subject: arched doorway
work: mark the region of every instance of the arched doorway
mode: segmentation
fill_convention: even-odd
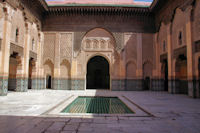
[[[200,59],[199,57],[198,64],[198,75],[199,85],[199,89],[200,87]],[[199,90],[199,98],[200,96],[200,88]]]
[[[44,71],[45,69],[44,73],[46,77],[46,88],[48,89],[52,89],[52,85],[54,70],[54,63],[53,65],[52,61],[48,60],[44,63]]]
[[[168,91],[168,63],[167,59],[164,59],[162,63],[162,76],[164,80],[164,91]]]
[[[13,52],[10,56],[9,61],[9,70],[8,85],[8,90],[11,91],[16,91],[17,85],[17,71],[18,63],[17,59],[18,53]]]
[[[184,94],[188,94],[188,89],[187,74],[187,57],[183,54],[179,55],[179,56],[176,61],[175,67],[176,73],[176,81],[178,81],[177,89],[177,93]]]
[[[52,87],[52,82],[51,84],[52,80],[52,77],[49,75],[47,75],[46,78],[46,87],[47,89],[51,89]]]
[[[87,68],[87,73],[86,80],[87,78],[86,84],[87,84],[86,88],[89,89],[110,89],[110,79],[109,68],[109,64],[108,62],[104,57],[100,56],[96,56],[92,58],[88,61]]]
[[[144,63],[143,66],[143,77],[144,79],[143,90],[150,90],[151,88],[151,83],[152,71],[153,67],[151,62],[148,61]]]
[[[32,89],[32,85],[33,73],[34,64],[34,60],[35,59],[31,58],[29,60],[29,71],[28,84],[28,89]]]

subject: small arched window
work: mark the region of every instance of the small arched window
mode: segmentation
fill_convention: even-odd
[[[166,43],[167,42],[163,41],[163,50],[165,53],[166,49]]]
[[[179,32],[178,41],[179,45],[182,45],[182,32]]]
[[[20,29],[16,28],[15,38],[15,42],[18,42],[19,40],[19,30]]]
[[[35,45],[35,41],[36,40],[32,39],[32,43],[31,50],[34,50]]]

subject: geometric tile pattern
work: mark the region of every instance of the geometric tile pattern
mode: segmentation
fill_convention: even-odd
[[[71,82],[72,86],[72,90],[84,90],[85,88],[85,80],[83,79],[84,80],[79,79],[75,80],[74,78]]]
[[[4,96],[7,95],[8,87],[8,79],[3,79],[1,76],[0,78],[0,96]]]

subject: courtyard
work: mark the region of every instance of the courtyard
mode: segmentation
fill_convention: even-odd
[[[200,99],[193,99],[185,95],[179,95],[177,94],[173,95],[166,92],[138,91],[125,92],[117,91],[95,90],[77,91],[49,90],[30,90],[26,93],[22,92],[8,92],[7,97],[0,97],[0,132],[3,133],[95,133],[159,133],[199,133],[200,129]],[[125,116],[110,115],[105,116],[91,115],[62,115],[51,114],[51,112],[66,102],[70,100],[72,96],[80,96],[110,96],[125,97],[137,108],[143,111],[147,115]]]

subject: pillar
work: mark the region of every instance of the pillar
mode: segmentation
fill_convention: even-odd
[[[78,63],[76,58],[74,58],[72,59],[71,68],[71,89],[74,90],[84,90],[86,87],[86,83],[85,85],[86,82],[86,78],[85,80],[83,76],[79,76],[78,78]]]
[[[38,47],[37,52],[37,60],[36,64],[37,70],[37,77],[38,79],[37,84],[37,88],[39,89],[43,89],[47,88],[45,86],[45,80],[46,78],[44,74],[43,63],[42,61],[43,57],[43,52],[44,40],[44,36],[43,32],[40,31],[39,36],[38,46],[36,47]]]
[[[136,90],[143,90],[143,60],[142,56],[143,58],[142,53],[143,53],[142,48],[142,33],[138,33],[137,36],[137,65],[136,76],[138,81],[137,82],[136,86]]]
[[[17,66],[16,79],[16,91],[19,92],[26,92],[28,89],[28,81],[25,80],[24,73],[24,67],[23,69],[24,63],[24,59],[23,61],[24,58],[20,56],[17,56],[16,58],[17,62]]]
[[[10,49],[11,32],[11,25],[12,27],[11,22],[12,12],[13,12],[11,8],[7,7],[4,7],[4,11],[5,15],[3,29],[3,36],[1,49],[0,66],[0,96],[4,96],[7,95],[8,87],[8,83],[9,69],[9,65]]]
[[[168,89],[169,93],[174,93],[175,85],[175,75],[173,75],[173,64],[172,66],[173,62],[173,57],[172,53],[173,53],[172,49],[171,38],[171,32],[170,27],[171,29],[171,23],[169,24],[167,24],[167,42],[168,58],[167,56],[168,60]]]
[[[57,89],[56,90],[60,89],[60,34],[58,33],[56,33],[55,49],[55,60],[54,58],[55,61],[54,70],[53,85],[53,89]]]
[[[193,53],[192,38],[192,23],[190,18],[192,7],[189,7],[186,11],[186,17],[187,19],[185,27],[186,29],[186,37],[187,53],[187,72],[188,88],[188,95],[191,97],[195,97],[196,93],[196,89],[194,75],[194,71],[193,67],[194,69],[193,58]]]
[[[17,71],[17,86],[16,90],[20,92],[26,92],[28,90],[28,86],[29,70],[29,61],[30,47],[31,39],[30,32],[31,26],[32,24],[28,21],[26,21],[25,24],[26,29],[25,33],[24,46],[24,50],[23,57],[21,57],[21,63],[19,63],[19,67]]]
[[[155,57],[154,55],[155,61],[155,70],[153,70],[153,74],[152,85],[152,90],[157,91],[163,91],[164,89],[164,82],[162,78],[161,77],[161,70],[160,55],[160,46],[158,42],[158,33],[155,33],[154,38],[154,47]]]
[[[37,81],[38,73],[37,71],[38,67],[37,68],[38,65],[38,62],[34,59],[29,62],[29,64],[30,62],[29,67],[31,63],[32,71],[31,81],[32,79],[31,83],[32,81],[31,85],[31,89],[38,89],[38,84],[37,86],[38,82],[37,84],[38,80]]]
[[[36,50],[37,48],[36,54],[37,52],[37,60],[34,59],[32,62],[33,69],[32,70],[32,89],[38,89],[36,90],[44,89],[45,87],[45,77],[43,77],[42,70],[41,66],[42,68],[42,41],[43,43],[42,39],[42,35],[43,36],[41,31],[38,30],[38,35],[37,46]]]

